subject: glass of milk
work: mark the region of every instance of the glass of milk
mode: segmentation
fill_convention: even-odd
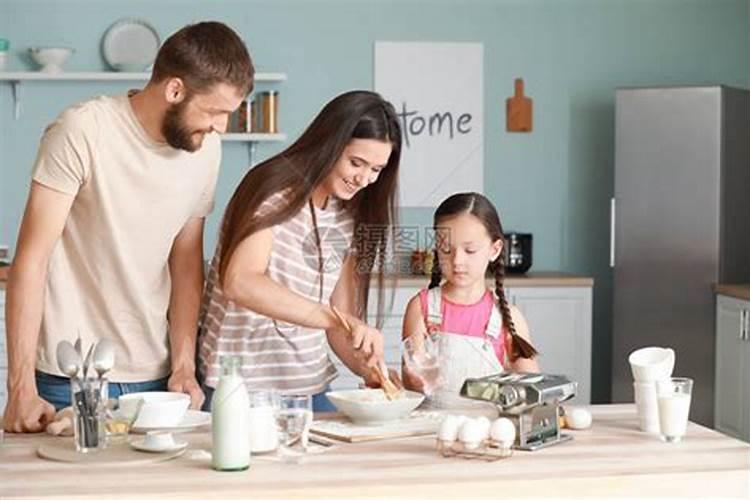
[[[273,391],[249,391],[250,411],[250,445],[252,453],[263,453],[276,450],[278,446],[278,434],[276,424],[276,415],[279,408],[279,396]]]
[[[674,377],[656,381],[657,391],[660,435],[663,441],[672,443],[681,441],[686,432],[693,384],[693,379]]]

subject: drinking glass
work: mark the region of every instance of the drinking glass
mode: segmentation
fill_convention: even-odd
[[[261,453],[273,451],[277,449],[279,443],[276,419],[279,406],[279,395],[273,391],[260,391],[248,391],[250,406],[249,412],[250,416],[250,445],[252,453]]]
[[[276,415],[276,420],[279,438],[279,444],[278,453],[285,462],[299,462],[307,451],[309,430],[313,420],[312,399],[311,395],[279,395],[279,405]]]
[[[424,394],[430,395],[444,383],[440,371],[439,339],[437,334],[422,335],[420,334],[414,334],[403,340],[403,359],[408,370],[422,381]]]
[[[686,432],[693,384],[693,380],[689,378],[674,377],[656,381],[657,391],[660,434],[663,441],[672,443],[681,441]]]
[[[108,443],[118,443],[126,441],[130,431],[139,414],[140,409],[143,404],[143,400],[139,400],[134,411],[129,411],[120,404],[118,399],[112,399],[107,405],[105,425]]]
[[[74,438],[77,452],[86,453],[106,448],[105,418],[108,400],[108,387],[107,380],[96,377],[81,379],[71,378],[71,401],[74,412]]]

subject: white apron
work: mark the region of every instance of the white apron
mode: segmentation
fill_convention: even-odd
[[[498,358],[491,340],[496,339],[502,334],[502,315],[494,305],[483,338],[473,337],[457,333],[439,331],[440,375],[444,382],[428,399],[429,405],[434,408],[446,409],[463,408],[475,408],[483,403],[463,398],[458,394],[466,378],[476,378],[496,374],[505,370]],[[442,294],[439,286],[428,290],[428,326],[442,325]]]

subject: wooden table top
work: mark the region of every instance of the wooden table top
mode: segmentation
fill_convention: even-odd
[[[44,435],[6,435],[4,445],[0,449],[0,497],[91,498],[119,497],[240,498],[422,498],[466,498],[487,497],[500,498],[538,496],[600,497],[623,496],[724,497],[750,498],[750,445],[692,423],[682,444],[668,444],[638,430],[634,405],[602,405],[590,407],[594,416],[594,425],[586,431],[571,431],[575,440],[534,452],[517,451],[508,459],[492,462],[442,457],[436,452],[434,439],[425,437],[356,444],[341,444],[320,454],[308,456],[304,464],[283,464],[268,458],[254,457],[250,469],[242,472],[216,472],[209,467],[210,433],[206,431],[180,435],[190,442],[190,449],[179,458],[146,466],[85,466],[47,461],[37,457],[35,450],[41,444],[57,438]]]

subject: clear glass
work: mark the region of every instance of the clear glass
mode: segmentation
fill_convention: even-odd
[[[250,425],[250,445],[252,453],[261,453],[274,451],[278,448],[279,438],[276,426],[276,416],[279,409],[279,395],[273,391],[248,391],[250,407],[249,415]]]
[[[436,391],[444,382],[440,370],[440,362],[439,339],[437,334],[426,335],[420,335],[412,335],[403,340],[403,360],[409,372],[420,379],[423,385],[423,391],[426,395],[430,395]]]
[[[106,447],[106,414],[108,402],[108,380],[95,377],[83,379],[71,378],[71,401],[74,412],[73,421],[75,446],[78,452],[86,453],[96,451]]]
[[[276,422],[278,431],[279,443],[278,453],[285,462],[299,463],[307,451],[310,427],[313,419],[312,404],[312,397],[308,395],[279,395],[279,407],[276,413]]]
[[[119,404],[119,400],[113,399],[108,402],[106,411],[105,424],[108,444],[125,442],[133,425],[137,418],[144,400],[139,400],[137,405],[134,411],[128,411]]]
[[[656,386],[658,403],[659,423],[660,436],[663,441],[672,443],[680,442],[686,433],[693,385],[693,380],[689,378],[672,377],[668,379],[656,381]]]

